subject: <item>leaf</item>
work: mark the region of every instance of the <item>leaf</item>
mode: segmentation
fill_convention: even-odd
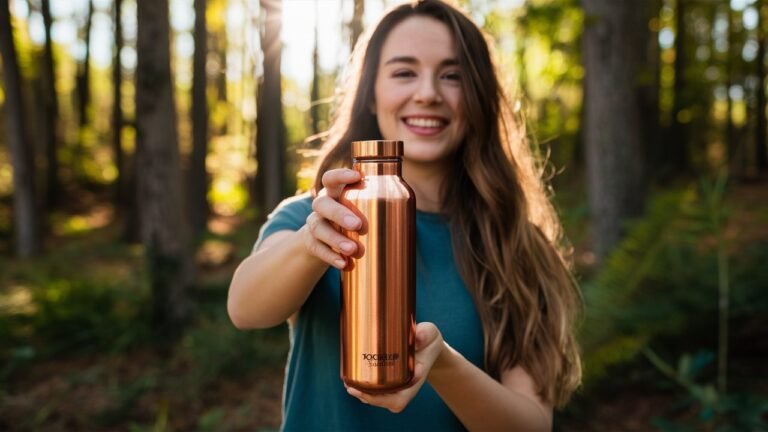
[[[690,378],[691,362],[691,356],[688,354],[683,354],[679,359],[678,364],[677,373],[680,379],[687,382]]]
[[[694,357],[691,363],[690,370],[691,378],[696,377],[702,370],[713,362],[715,358],[715,353],[711,351],[699,351]]]

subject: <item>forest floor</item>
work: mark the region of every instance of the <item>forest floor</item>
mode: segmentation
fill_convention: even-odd
[[[0,366],[0,430],[103,431],[246,431],[278,430],[280,422],[282,385],[287,342],[286,328],[244,333],[233,329],[224,312],[227,285],[239,260],[246,255],[257,234],[257,226],[237,217],[216,217],[209,226],[214,235],[208,238],[197,258],[201,270],[195,295],[200,305],[200,323],[173,348],[154,346],[142,338],[146,315],[131,309],[145,304],[135,298],[107,295],[110,315],[126,317],[129,327],[121,319],[81,318],[73,316],[104,303],[78,292],[79,285],[61,282],[76,279],[84,272],[88,273],[83,290],[108,280],[112,289],[131,290],[142,276],[140,253],[134,246],[115,246],[119,232],[110,222],[110,209],[89,203],[80,214],[60,216],[65,229],[51,235],[46,244],[50,253],[44,258],[33,260],[9,260],[0,264],[0,344],[0,358],[7,363]],[[642,357],[609,371],[610,376],[581,390],[565,412],[557,414],[556,431],[640,431],[659,430],[652,422],[659,417],[684,423],[700,413],[682,390],[669,382]],[[768,395],[764,364],[768,357],[767,318],[758,316],[732,324],[729,378],[729,387]],[[727,196],[730,209],[728,234],[732,242],[743,244],[768,244],[768,182],[737,184]],[[117,333],[95,336],[78,330],[88,326],[115,326]],[[34,299],[46,298],[50,307],[33,306]],[[130,329],[125,343],[117,343],[124,329]],[[75,341],[56,346],[57,338],[70,338]]]

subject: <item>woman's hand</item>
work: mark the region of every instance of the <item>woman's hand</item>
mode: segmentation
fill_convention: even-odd
[[[415,336],[415,360],[414,375],[410,386],[394,393],[378,394],[365,393],[347,386],[348,393],[359,399],[364,403],[389,409],[392,413],[400,413],[416,395],[427,378],[429,373],[445,346],[441,333],[433,323],[423,322],[416,325]]]
[[[347,261],[346,257],[355,255],[358,249],[356,242],[341,234],[331,223],[353,231],[361,229],[362,221],[353,212],[338,201],[342,191],[347,184],[353,184],[361,180],[361,175],[356,171],[349,169],[335,169],[325,172],[321,180],[324,187],[313,201],[312,206],[313,212],[307,217],[305,227],[301,230],[304,235],[304,244],[309,253],[327,263],[340,269],[345,268]]]

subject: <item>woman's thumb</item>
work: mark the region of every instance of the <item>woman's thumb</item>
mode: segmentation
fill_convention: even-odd
[[[417,323],[415,331],[416,340],[415,347],[417,351],[427,346],[439,337],[440,333],[436,326],[430,322]]]

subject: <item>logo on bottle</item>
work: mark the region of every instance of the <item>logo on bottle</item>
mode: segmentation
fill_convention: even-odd
[[[368,362],[368,366],[373,367],[394,366],[395,362],[399,359],[399,353],[362,353],[362,358]]]

